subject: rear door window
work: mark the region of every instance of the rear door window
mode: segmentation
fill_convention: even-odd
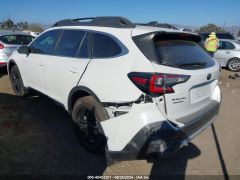
[[[122,52],[122,50],[118,43],[111,37],[107,35],[98,33],[93,33],[93,58],[108,58],[116,56]]]
[[[227,50],[235,49],[235,47],[232,43],[223,41],[221,41],[220,40],[218,49],[229,49]]]
[[[158,59],[158,63],[164,65],[183,68],[188,68],[186,67],[193,68],[202,68],[214,63],[213,61],[207,53],[200,47],[198,43],[192,41],[186,40],[158,40],[154,42],[156,50],[157,57]]]
[[[75,30],[64,30],[64,32],[63,32],[56,48],[54,54],[55,55],[69,57],[75,57],[77,53],[79,47],[83,39],[86,32],[85,31]]]
[[[81,46],[77,55],[77,57],[84,58],[91,58],[90,43],[89,45],[90,39],[90,34],[91,33],[87,32],[84,37],[83,42],[82,40]]]
[[[22,35],[3,35],[5,36],[0,36],[0,41],[1,41],[6,44],[13,45],[26,45],[30,43],[34,38],[32,36]]]

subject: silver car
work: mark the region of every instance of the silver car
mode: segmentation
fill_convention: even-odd
[[[12,32],[14,31],[0,31],[0,67],[2,67],[6,66],[7,62],[8,62],[9,58],[13,52],[15,50],[20,46],[29,44],[34,38],[34,37],[26,33],[25,33],[18,31]]]
[[[220,39],[219,42],[219,46],[217,51],[215,52],[214,57],[221,65],[222,67],[226,67],[231,71],[236,71],[234,72],[240,71],[240,43],[236,41],[232,40],[224,39]]]

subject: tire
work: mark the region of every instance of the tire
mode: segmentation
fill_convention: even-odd
[[[235,72],[239,72],[240,70],[240,59],[238,58],[232,58],[234,59],[230,59],[227,64],[227,68],[231,71]]]
[[[23,97],[26,93],[26,88],[24,87],[20,72],[17,66],[15,66],[17,65],[13,66],[10,72],[10,79],[12,87],[14,94],[20,97]]]
[[[103,106],[95,100],[95,98],[91,96],[87,96],[77,100],[75,104],[73,109],[72,116],[73,119],[76,124],[74,128],[75,128],[75,132],[78,139],[81,144],[90,152],[95,153],[104,152],[106,144],[107,141],[101,126],[100,123],[101,122],[110,118],[107,112]]]

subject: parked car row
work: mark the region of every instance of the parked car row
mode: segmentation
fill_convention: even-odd
[[[235,41],[236,40],[224,39],[220,39],[219,41],[219,45],[218,49],[215,53],[214,55],[214,59],[215,59],[219,62],[222,67],[226,67],[231,71],[237,72],[240,71],[240,43]]]
[[[219,46],[217,50],[214,55],[214,59],[218,61],[222,67],[227,67],[228,70],[236,72],[240,71],[240,45],[238,41],[236,41],[234,37],[229,33],[216,33],[216,35],[219,40]],[[199,36],[200,34],[202,44],[204,44],[205,41],[208,37],[210,33],[200,33]]]
[[[0,31],[0,67],[6,66],[12,53],[20,46],[23,45],[28,45],[34,38],[34,37],[26,33],[18,31],[12,32],[14,31]]]
[[[60,104],[68,111],[76,125],[76,134],[81,144],[88,150],[92,152],[100,152],[105,151],[108,160],[136,159],[157,159],[167,157],[185,145],[209,126],[217,117],[221,99],[221,94],[218,84],[219,72],[219,64],[206,53],[200,46],[201,39],[197,34],[171,29],[141,25],[137,26],[128,19],[121,17],[96,17],[92,18],[69,19],[56,22],[54,26],[43,33],[27,46],[21,46],[12,55],[7,67],[14,94],[22,97],[31,89],[41,92]]]
[[[216,33],[216,35],[220,41],[220,45],[217,52],[215,53],[214,58],[219,62],[222,67],[227,67],[230,71],[234,71],[236,72],[240,71],[240,53],[239,44],[240,40],[235,41],[235,38],[229,33]],[[34,38],[40,35],[39,33],[31,32],[31,33],[28,31],[20,32],[4,31],[0,31],[0,67],[6,66],[6,63],[8,60],[13,51],[16,50],[19,45],[25,44],[29,44],[33,39]],[[170,24],[164,23],[159,23],[156,21],[152,21],[146,24],[142,23],[137,23],[134,25],[148,26],[164,28],[176,30],[178,30],[178,28]],[[200,33],[201,41],[203,44],[209,35],[209,33]],[[189,29],[179,29],[179,30],[187,32],[191,32],[191,30]]]
[[[216,33],[217,38],[220,39],[224,39],[235,40],[234,36],[232,34],[228,33]],[[211,32],[207,33],[201,33],[199,34],[201,38],[201,40],[204,44],[205,41],[209,36]]]
[[[29,34],[35,38],[39,36],[41,34],[39,32],[35,32],[27,30],[24,30],[26,31],[22,31]]]
[[[152,22],[144,23],[135,23],[135,25],[150,26],[154,27],[158,27],[170,29],[184,31],[188,32],[192,32],[192,30],[187,28],[180,28],[180,29],[175,26],[171,24],[165,23],[160,23],[157,21],[150,21]]]

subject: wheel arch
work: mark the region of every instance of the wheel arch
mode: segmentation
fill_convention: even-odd
[[[17,65],[15,61],[12,59],[10,59],[8,63],[7,69],[8,71],[9,74],[11,70],[14,65]]]
[[[101,103],[101,102],[97,95],[90,89],[84,86],[77,86],[75,87],[71,90],[69,95],[68,98],[68,111],[71,113],[73,109],[73,107],[74,105],[77,100],[77,99],[87,96],[91,95],[92,96],[100,103]]]
[[[226,66],[229,70],[229,65],[230,61],[236,59],[240,61],[240,57],[235,56],[233,57],[228,60],[227,61]],[[236,70],[236,72],[237,72],[237,71]]]
[[[234,56],[235,57],[231,57],[231,58],[227,60],[227,64],[230,60],[235,59],[239,59],[240,61],[240,57]]]

